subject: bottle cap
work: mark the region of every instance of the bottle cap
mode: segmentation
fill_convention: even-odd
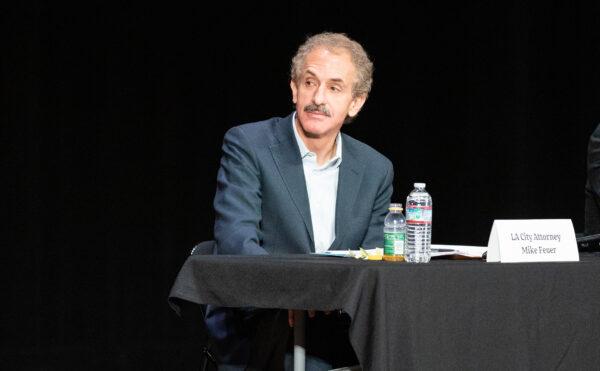
[[[426,183],[414,183],[414,187],[417,188],[424,188],[426,187]]]
[[[402,205],[402,203],[391,203],[389,207],[389,210],[392,211],[401,211],[403,210]]]

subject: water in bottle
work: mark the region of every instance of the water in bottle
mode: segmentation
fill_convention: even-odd
[[[431,239],[432,217],[432,198],[426,190],[426,183],[414,183],[414,190],[408,195],[406,203],[406,237],[405,260],[414,263],[426,263],[430,261],[431,255]]]
[[[402,213],[402,203],[392,203],[389,207],[389,212],[385,218],[384,223],[384,251],[383,260],[390,261],[404,261],[405,234],[406,228],[406,221],[404,216]]]

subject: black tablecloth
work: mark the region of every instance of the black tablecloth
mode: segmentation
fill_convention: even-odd
[[[475,261],[433,261],[428,264],[413,264],[302,255],[258,256],[191,256],[184,264],[170,293],[170,302],[176,308],[175,298],[197,303],[239,307],[285,308],[327,310],[342,309],[351,316],[350,339],[364,370],[394,370],[407,369],[430,370],[466,370],[499,369],[523,370],[570,369],[600,369],[600,256],[581,254],[581,262],[504,264]]]

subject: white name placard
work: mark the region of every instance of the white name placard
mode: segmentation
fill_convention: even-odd
[[[571,219],[538,219],[534,220],[494,220],[488,243],[487,262],[540,262],[563,261],[579,261],[579,257],[573,225]]]

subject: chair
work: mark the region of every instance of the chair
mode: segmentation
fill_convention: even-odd
[[[197,244],[193,247],[190,253],[190,255],[211,255],[214,253],[216,246],[216,242],[213,240],[207,240],[209,241],[204,241]]]

